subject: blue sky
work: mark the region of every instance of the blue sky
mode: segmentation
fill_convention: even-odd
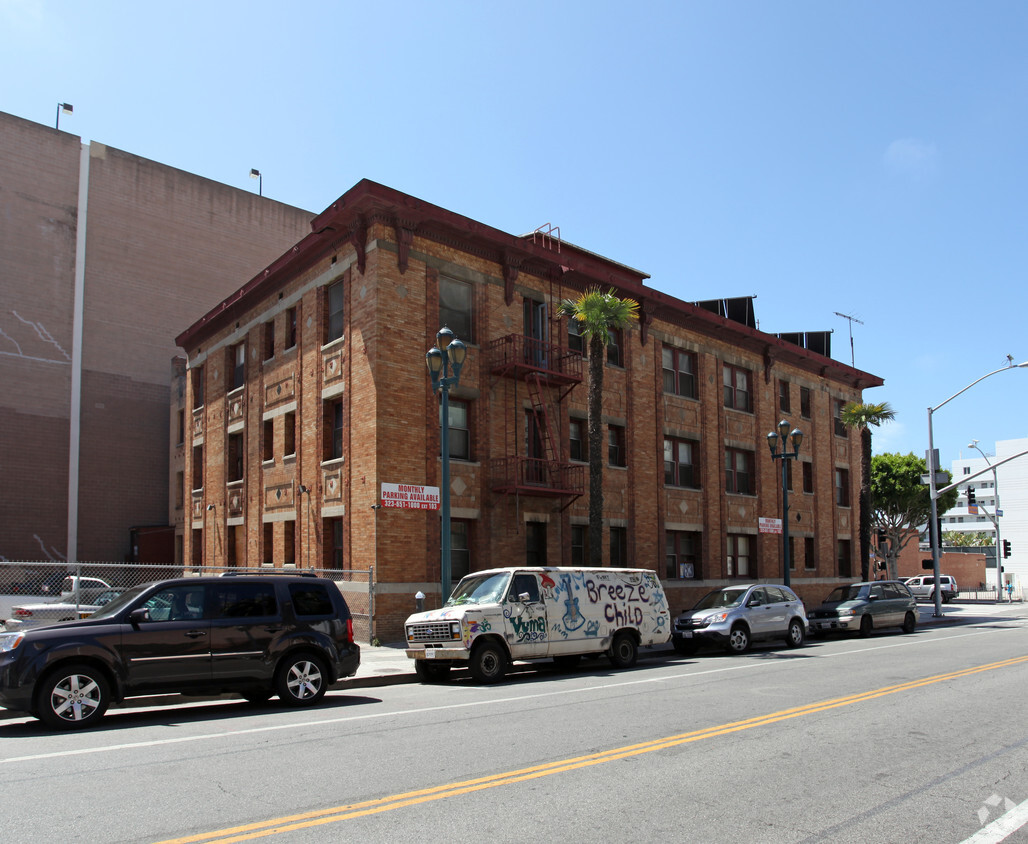
[[[898,420],[875,431],[875,451],[925,452],[928,411],[989,371],[1028,359],[1025,331],[1028,195],[1028,4],[1021,2],[729,2],[408,2],[180,2],[172,5],[70,0],[0,0],[0,110],[53,126],[58,101],[74,104],[61,129],[238,187],[256,190],[249,168],[262,170],[264,195],[317,213],[365,176],[517,235],[553,223],[564,239],[646,272],[653,287],[689,301],[754,294],[760,328],[769,332],[833,330],[833,357],[849,363],[851,315],[855,365],[884,378],[886,386],[865,392],[865,401],[889,401]],[[935,440],[945,466],[975,437],[990,452],[996,440],[1028,436],[1028,368],[996,374],[935,413]]]

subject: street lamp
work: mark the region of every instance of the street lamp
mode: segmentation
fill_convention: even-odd
[[[260,171],[256,169],[251,168],[249,176],[250,178],[258,180],[259,184],[259,196],[262,196],[262,187],[263,183],[262,179],[262,175]]]
[[[73,105],[66,103],[58,103],[57,108],[55,128],[59,130],[59,121],[62,113],[69,114],[73,114]]]
[[[781,461],[781,479],[783,498],[782,510],[783,536],[783,558],[784,582],[785,586],[790,586],[790,570],[791,564],[789,542],[789,528],[788,515],[789,511],[788,494],[788,462],[798,457],[803,438],[803,432],[797,428],[790,430],[790,423],[783,418],[778,424],[777,431],[768,432],[767,439],[772,459]],[[794,448],[791,452],[787,450],[789,440]]]
[[[998,490],[998,467],[993,466],[988,457],[978,445],[979,440],[975,439],[969,443],[968,447],[977,450],[982,456],[987,464],[991,467],[994,481],[994,514],[986,513],[995,526],[995,548],[997,576],[997,601],[1002,602],[1003,585],[1001,557],[1001,542],[999,518],[1001,514],[1000,503],[1000,498]]]
[[[938,522],[938,506],[937,501],[940,494],[937,485],[937,474],[939,469],[935,455],[933,427],[933,414],[949,402],[987,378],[1000,372],[1008,371],[1014,368],[1028,368],[1028,361],[1017,364],[1013,364],[1013,358],[1008,355],[1008,365],[987,373],[948,398],[937,406],[928,408],[928,450],[926,454],[927,472],[930,495],[930,520],[929,531],[933,563],[935,606],[934,617],[942,617],[940,581],[940,544],[941,540]],[[997,546],[997,566],[999,569],[999,546]]]
[[[446,325],[437,332],[436,345],[426,353],[426,362],[430,375],[433,390],[441,393],[441,459],[442,463],[441,482],[441,587],[442,591],[441,604],[445,602],[450,593],[451,579],[450,495],[449,412],[448,394],[451,387],[459,384],[460,373],[467,355],[467,346]]]

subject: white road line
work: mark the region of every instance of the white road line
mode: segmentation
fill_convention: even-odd
[[[1028,823],[1028,801],[1025,801],[1002,816],[981,829],[978,833],[966,839],[960,844],[995,844],[1002,841]]]
[[[774,662],[750,662],[709,669],[642,679],[610,682],[581,688],[565,689],[500,698],[378,713],[369,713],[352,716],[309,720],[297,723],[266,725],[243,729],[126,743],[59,751],[0,759],[0,766],[57,758],[62,758],[211,740],[221,740],[237,736],[293,730],[394,717],[399,717],[472,708],[607,691],[613,689],[683,680],[723,673],[782,667],[792,664],[792,658]],[[807,658],[833,658],[898,647],[905,647],[947,642],[951,639],[995,634],[1000,631],[989,630],[960,633],[928,639],[916,639],[858,648],[838,653],[811,655]],[[735,660],[735,657],[724,657],[717,661]]]

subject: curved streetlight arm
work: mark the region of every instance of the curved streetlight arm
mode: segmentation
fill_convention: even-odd
[[[933,413],[941,408],[949,402],[987,378],[1000,372],[1015,368],[1028,368],[1028,360],[1019,364],[1012,363],[988,373],[980,377],[933,408],[929,408],[929,414]]]

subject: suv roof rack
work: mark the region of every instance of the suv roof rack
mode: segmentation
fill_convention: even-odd
[[[230,571],[222,572],[218,577],[249,576],[286,576],[316,578],[320,576],[312,571],[293,571],[278,569],[260,570],[244,569],[242,570]]]

